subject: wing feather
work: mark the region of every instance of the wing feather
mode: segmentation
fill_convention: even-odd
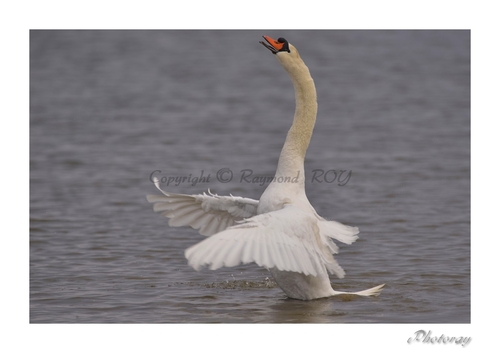
[[[290,205],[281,210],[255,216],[210,237],[186,250],[185,254],[190,265],[196,269],[207,265],[212,269],[217,269],[223,266],[230,267],[243,263],[254,262],[258,265],[269,268],[275,267],[280,270],[298,272],[315,276],[326,272],[327,267],[332,273],[338,273],[340,268],[331,254],[329,246],[321,240],[320,227],[318,227],[319,219],[303,211],[297,207]]]
[[[321,221],[319,222],[320,232],[325,235],[346,244],[351,244],[358,239],[359,228],[355,227],[348,226],[335,221],[328,221],[318,216]]]
[[[284,261],[284,267],[286,268],[290,268],[294,271],[296,270],[291,253],[290,248],[290,244],[288,244],[284,238],[284,235],[281,233],[279,233],[279,245],[281,252],[282,250]]]
[[[181,218],[187,214],[191,213],[197,210],[199,208],[194,204],[191,204],[173,209],[168,210],[168,212],[164,214],[170,218],[174,219],[175,218]]]
[[[204,235],[209,234],[213,234],[217,233],[218,224],[220,221],[220,217],[215,216],[208,219],[208,221],[205,225],[200,228],[200,233]]]
[[[224,230],[231,226],[236,222],[256,215],[257,208],[259,201],[247,198],[230,196],[220,196],[210,193],[206,194],[192,195],[178,194],[168,193],[162,190],[159,185],[159,181],[156,177],[154,180],[155,185],[164,195],[147,195],[147,200],[153,204],[153,210],[160,213],[165,217],[170,218],[169,225],[174,227],[181,226],[190,226],[195,229],[199,229],[200,234],[208,236]]]
[[[174,200],[170,200],[170,201],[167,199],[163,201],[155,203],[153,206],[153,211],[158,212],[166,210],[177,210],[181,209],[186,206],[193,205],[192,201],[188,200],[178,202]]]
[[[207,213],[203,210],[201,209],[199,210],[203,213],[198,218],[190,223],[190,226],[195,229],[200,229],[205,225],[211,220],[214,218],[214,215],[209,213]],[[200,231],[200,234],[204,235],[206,235]]]
[[[253,234],[248,234],[248,232],[241,232],[243,233],[241,237],[244,243],[244,245],[241,257],[241,261],[246,264],[247,263],[253,262],[253,258],[252,254],[256,251],[254,249],[257,243],[256,241],[248,241],[248,237],[252,235]]]
[[[239,239],[239,240],[235,242],[234,246],[228,254],[227,254],[224,266],[229,267],[237,266],[241,261],[241,256],[245,243],[242,239]]]
[[[267,249],[268,255],[272,260],[277,268],[284,268],[285,266],[283,259],[281,255],[281,252],[279,248],[279,244],[277,243],[278,239],[278,235],[276,235],[280,232],[274,232],[271,236],[271,238],[269,242],[266,243],[270,244],[266,247]]]
[[[272,244],[273,240],[272,238],[267,241],[266,240],[262,235],[263,234],[259,234],[259,248],[260,262],[261,263],[257,262],[258,265],[263,267],[270,268],[275,267],[276,263],[271,262],[271,257],[269,253],[270,244]],[[269,235],[272,236],[272,234]]]
[[[210,269],[214,270],[224,266],[230,254],[232,249],[234,249],[236,243],[236,239],[232,238],[227,238],[229,239],[224,239],[224,241],[220,241],[221,245],[217,248],[217,252],[214,255],[212,263],[210,265]]]
[[[197,220],[201,218],[204,214],[203,210],[201,210],[197,208],[194,208],[191,213],[186,214],[181,218],[176,217],[169,220],[169,225],[174,226],[181,226],[184,224],[192,224]]]

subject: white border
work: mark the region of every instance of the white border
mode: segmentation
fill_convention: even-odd
[[[497,314],[496,279],[498,239],[499,235],[494,222],[498,213],[498,145],[496,122],[500,117],[498,106],[498,62],[498,10],[493,7],[494,2],[438,1],[287,1],[255,1],[244,3],[229,1],[90,1],[20,1],[3,4],[3,17],[10,20],[3,23],[0,36],[2,80],[1,124],[4,137],[2,141],[3,186],[6,191],[2,204],[4,219],[2,269],[2,302],[6,310],[3,346],[10,347],[9,351],[67,352],[114,351],[130,352],[194,350],[213,351],[304,351],[321,350],[327,352],[353,349],[363,349],[393,351],[428,349],[448,350],[461,348],[450,346],[409,345],[405,342],[419,329],[431,330],[436,334],[472,336],[472,342],[466,349],[476,351],[490,351],[495,345],[494,324]],[[40,325],[29,325],[29,232],[26,212],[29,208],[29,101],[29,29],[169,29],[173,28],[198,29],[279,29],[472,29],[472,324],[456,325],[336,325]]]

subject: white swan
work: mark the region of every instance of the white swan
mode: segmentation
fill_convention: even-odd
[[[154,210],[169,218],[169,226],[183,226],[187,225],[210,237],[184,251],[188,262],[195,270],[208,264],[213,271],[223,266],[230,267],[243,263],[254,262],[269,269],[276,282],[289,298],[308,300],[342,294],[354,294],[364,296],[378,295],[384,285],[380,285],[364,291],[350,293],[335,291],[331,286],[328,271],[340,278],[344,278],[344,271],[332,256],[339,251],[332,238],[349,245],[357,239],[358,229],[333,221],[328,221],[318,215],[308,200],[305,191],[304,160],[316,120],[317,106],[315,85],[307,67],[301,59],[297,50],[283,38],[276,40],[264,35],[265,42],[259,42],[273,53],[292,79],[296,98],[296,109],[294,119],[281,152],[275,177],[258,201],[247,198],[209,194],[197,195],[185,195],[168,193],[161,190],[157,178],[154,183],[163,195],[147,195],[148,202],[154,203]]]

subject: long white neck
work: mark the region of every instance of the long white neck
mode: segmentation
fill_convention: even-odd
[[[315,85],[307,67],[299,57],[292,65],[282,64],[290,76],[294,86],[296,102],[296,108],[293,123],[287,135],[285,143],[281,152],[275,177],[285,176],[296,177],[299,173],[299,179],[303,185],[304,177],[304,160],[311,138],[316,120],[317,110],[317,99]]]

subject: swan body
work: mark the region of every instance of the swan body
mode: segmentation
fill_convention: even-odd
[[[288,133],[281,152],[275,176],[259,200],[230,196],[220,196],[212,194],[186,195],[167,193],[159,188],[159,181],[155,179],[155,185],[164,195],[147,195],[148,202],[154,203],[153,210],[170,219],[169,226],[190,226],[209,238],[185,250],[185,255],[190,265],[197,270],[208,265],[212,270],[253,262],[260,266],[268,268],[276,282],[289,298],[308,300],[343,294],[352,294],[364,296],[379,295],[383,284],[367,290],[351,293],[335,291],[331,285],[328,272],[342,279],[345,274],[332,255],[338,253],[338,248],[333,239],[350,245],[358,238],[358,228],[327,220],[318,215],[310,203],[305,192],[304,160],[316,120],[317,106],[315,85],[307,67],[304,63],[295,47],[282,38],[277,40],[264,36],[265,42],[259,42],[272,52],[290,76],[295,89],[296,107],[293,123]]]

